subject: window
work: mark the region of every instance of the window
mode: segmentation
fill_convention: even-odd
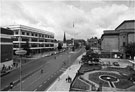
[[[34,33],[32,33],[32,36],[34,36]]]
[[[25,35],[25,32],[22,32],[22,35]]]
[[[18,31],[16,31],[15,34],[18,34]]]
[[[123,46],[125,46],[125,42],[123,42]]]
[[[22,38],[22,41],[28,41],[30,40],[26,38]]]
[[[37,39],[36,38],[32,38],[33,43],[34,42],[37,42]]]
[[[15,48],[19,48],[19,44],[18,43],[14,43],[16,44],[13,44],[14,49]]]
[[[29,33],[26,34],[29,35]]]
[[[37,36],[37,34],[34,35]]]

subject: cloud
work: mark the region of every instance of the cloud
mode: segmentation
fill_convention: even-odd
[[[54,33],[55,33],[55,38],[58,39],[63,39],[64,32],[66,32],[68,38],[81,38],[85,39],[89,38],[93,36],[98,36],[99,38],[102,34],[104,29],[114,29],[123,21],[127,19],[135,19],[134,14],[132,13],[135,9],[135,8],[131,7],[129,7],[124,3],[107,2],[103,0],[93,1],[81,1],[83,0],[77,1],[66,1],[68,0],[62,1],[54,1],[56,0],[50,1],[27,0],[29,1],[23,0],[16,0],[6,1],[8,0],[3,0],[2,3],[2,9],[1,19],[2,21],[0,25],[19,24],[23,24],[29,26],[35,27],[41,29],[50,31]],[[73,22],[74,24],[74,29],[73,26]]]

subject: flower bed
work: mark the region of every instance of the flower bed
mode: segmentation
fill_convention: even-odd
[[[89,90],[89,85],[84,82],[83,83],[80,79],[79,80],[77,76],[76,78],[73,82],[71,88],[72,89],[76,89],[85,90],[83,91],[88,90]]]
[[[101,65],[97,65],[91,64],[92,65],[87,64],[83,64],[79,70],[80,73],[91,72],[89,71],[100,70],[101,69]]]

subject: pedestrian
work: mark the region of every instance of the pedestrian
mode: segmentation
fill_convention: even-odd
[[[14,85],[12,81],[10,84],[10,89],[12,89]]]
[[[41,69],[41,74],[43,74],[43,69]]]

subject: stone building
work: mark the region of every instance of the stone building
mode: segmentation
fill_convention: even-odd
[[[125,50],[125,46],[126,46],[130,43],[131,43],[135,42],[135,20],[127,20],[123,21],[117,28],[114,29],[116,30],[105,30],[101,38],[102,42],[101,40],[101,44],[102,54],[107,54],[110,58],[110,56],[112,57],[117,54],[118,55],[124,58],[126,58]]]

